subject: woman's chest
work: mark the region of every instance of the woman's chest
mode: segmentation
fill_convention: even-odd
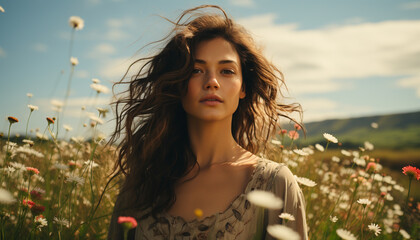
[[[237,171],[231,171],[231,169],[224,169],[220,171],[204,171],[191,180],[177,186],[175,190],[176,197],[176,201],[175,203],[168,212],[171,216],[179,216],[188,221],[196,218],[195,211],[196,209],[200,209],[205,217],[213,215],[222,212],[227,209],[234,200],[242,193],[243,193],[250,179],[252,172],[252,168],[245,168],[241,169],[234,169]]]

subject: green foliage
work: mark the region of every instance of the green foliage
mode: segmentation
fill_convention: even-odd
[[[374,144],[376,148],[395,149],[420,148],[420,112],[413,112],[415,113],[396,114],[379,116],[345,119],[329,120],[318,122],[309,123],[305,124],[307,135],[306,139],[301,139],[295,142],[301,145],[308,145],[323,142],[322,133],[327,132],[331,133],[337,137],[345,148],[354,148],[359,146],[363,146],[364,141],[368,141]],[[378,123],[379,128],[375,129],[369,126],[374,122]]]

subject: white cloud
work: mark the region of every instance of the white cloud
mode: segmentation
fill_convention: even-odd
[[[414,9],[420,9],[420,1],[416,1],[418,2],[407,2],[402,4],[401,7],[403,9],[409,10]]]
[[[113,45],[106,43],[101,43],[103,44],[99,44],[94,47],[91,52],[88,53],[88,57],[92,58],[96,58],[105,56],[114,54],[116,51],[116,50],[113,46]]]
[[[403,87],[409,88],[413,88],[416,89],[416,94],[420,99],[420,74],[418,75],[413,75],[415,76],[405,78],[398,80],[397,85]]]
[[[113,41],[118,41],[126,39],[130,36],[125,32],[120,29],[111,29],[105,34],[105,38],[108,40]]]
[[[99,0],[86,0],[86,3],[90,6],[94,6],[99,4],[103,1]]]
[[[327,119],[340,118],[345,118],[352,117],[363,116],[371,114],[373,109],[368,106],[360,106],[350,105],[338,103],[330,99],[324,98],[300,98],[296,100],[301,104],[303,112],[304,122],[306,123],[315,121],[319,121]],[[298,117],[295,113],[293,116],[298,119]]]
[[[127,17],[123,18],[111,18],[107,20],[107,26],[111,28],[120,28],[126,26],[124,27],[130,26],[134,24],[134,19],[130,17]]]
[[[87,78],[91,75],[90,74],[87,70],[76,70],[75,73],[75,77],[80,78]]]
[[[100,77],[105,78],[111,80],[115,82],[121,80],[122,76],[123,77],[127,70],[129,66],[134,60],[127,58],[115,58],[117,59],[112,59],[104,61],[104,62],[99,70],[99,73]],[[134,74],[135,74],[138,69],[135,67],[133,68],[132,68],[127,76],[130,77]]]
[[[6,57],[6,53],[2,47],[0,47],[0,57]]]
[[[232,5],[244,7],[251,7],[255,6],[255,2],[252,0],[230,0],[230,2]]]
[[[407,76],[420,75],[420,40],[420,20],[404,21],[388,21],[373,23],[365,23],[337,26],[331,26],[319,29],[310,29],[300,30],[296,24],[279,24],[275,23],[276,15],[272,14],[267,14],[243,19],[237,21],[254,34],[256,40],[264,46],[266,55],[271,60],[283,71],[290,90],[299,94],[335,91],[348,85],[347,80],[376,76],[382,77],[397,76]]]
[[[37,43],[33,45],[33,49],[38,52],[46,52],[48,48],[49,47],[45,44],[41,43]]]

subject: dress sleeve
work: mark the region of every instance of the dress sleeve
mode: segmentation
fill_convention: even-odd
[[[276,211],[269,211],[268,222],[269,225],[276,224],[281,224],[286,226],[292,229],[297,232],[301,236],[301,240],[307,240],[308,238],[306,218],[305,208],[306,206],[305,200],[302,192],[292,173],[286,165],[280,164],[273,171],[273,176],[272,190],[275,195],[283,199],[284,204],[283,209]],[[288,220],[286,224],[278,215],[282,213],[288,213],[294,216],[295,221]]]

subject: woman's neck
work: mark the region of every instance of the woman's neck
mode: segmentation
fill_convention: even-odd
[[[228,119],[220,121],[204,121],[191,118],[188,118],[187,123],[191,147],[196,157],[201,169],[209,168],[213,165],[228,162],[234,162],[244,149],[239,146],[234,139],[231,132],[231,119]]]

